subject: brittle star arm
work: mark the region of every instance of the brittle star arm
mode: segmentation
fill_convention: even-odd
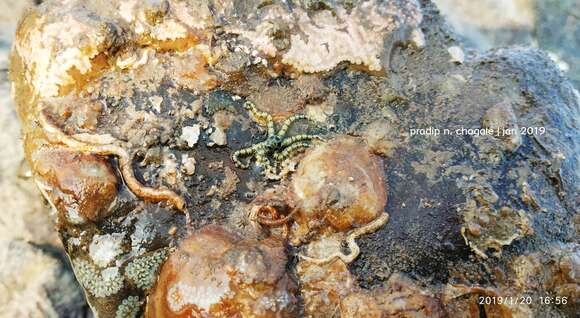
[[[275,135],[275,131],[274,122],[272,117],[269,113],[259,111],[256,107],[252,102],[248,101],[244,103],[244,108],[249,111],[254,120],[259,124],[267,127],[268,131],[267,132],[268,136]]]
[[[256,218],[257,222],[263,225],[274,227],[278,226],[285,225],[291,220],[293,219],[298,210],[297,209],[293,209],[289,214],[282,218],[281,219],[273,220],[266,219],[259,216],[256,216]]]
[[[130,157],[124,149],[114,144],[100,144],[87,142],[78,140],[68,135],[58,127],[49,121],[44,112],[40,111],[38,116],[40,125],[44,130],[48,139],[52,142],[61,143],[74,150],[91,153],[99,155],[113,155],[118,157],[121,175],[126,185],[136,196],[155,202],[166,201],[170,203],[180,211],[184,211],[185,205],[184,199],[173,191],[166,188],[153,188],[142,185],[136,178],[133,171]],[[91,135],[91,140],[99,140],[98,135]],[[108,137],[102,137],[104,138],[111,139]]]
[[[270,161],[268,158],[265,146],[262,146],[257,149],[255,156],[256,158],[256,164],[261,167],[265,169],[267,169],[271,168]]]
[[[290,117],[283,121],[280,129],[277,134],[280,137],[284,137],[289,129],[293,123],[299,120],[308,120],[318,124],[318,122],[312,118],[308,116],[304,115],[294,115]]]
[[[276,210],[270,206],[265,205],[263,206],[256,206],[251,209],[248,215],[250,221],[260,225],[260,226],[264,225],[270,227],[278,227],[283,225],[287,227],[288,224],[294,217],[298,212],[298,209],[294,209],[287,215],[280,219],[275,219],[278,215]],[[266,209],[272,215],[272,219],[267,219],[261,216],[260,213],[261,209]]]
[[[297,142],[293,144],[284,149],[283,151],[274,153],[273,158],[277,161],[282,161],[288,158],[294,154],[295,153],[301,150],[310,146],[307,142]]]
[[[284,148],[289,146],[297,142],[304,141],[309,141],[315,139],[323,141],[322,137],[318,136],[319,135],[301,134],[303,135],[299,135],[288,138],[282,141],[281,146],[282,147]]]
[[[259,148],[263,147],[261,142],[252,146],[235,151],[232,156],[232,159],[237,167],[244,169],[248,169],[251,163],[245,164],[239,159],[240,157],[255,156]]]
[[[379,217],[373,221],[367,224],[352,231],[348,236],[346,241],[348,246],[350,250],[350,254],[346,255],[342,253],[338,252],[331,255],[325,258],[314,258],[310,257],[300,254],[299,256],[306,261],[320,265],[328,264],[336,259],[340,259],[347,264],[351,263],[359,256],[360,252],[360,248],[356,242],[356,238],[376,231],[387,223],[389,219],[389,214],[385,212]]]

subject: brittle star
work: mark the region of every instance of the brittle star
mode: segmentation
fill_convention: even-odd
[[[265,140],[246,148],[235,151],[231,157],[237,167],[244,169],[249,169],[250,162],[244,163],[239,160],[240,157],[255,157],[257,165],[267,171],[272,169],[269,156],[276,162],[280,162],[289,158],[297,152],[310,146],[309,141],[315,139],[322,140],[321,136],[306,134],[298,135],[286,138],[286,135],[291,125],[298,120],[306,119],[314,122],[313,119],[305,115],[293,115],[283,121],[281,127],[277,133],[275,130],[274,122],[271,115],[267,113],[258,111],[253,103],[247,101],[243,107],[249,111],[251,115],[258,124],[263,125],[267,127],[267,136]]]
[[[67,134],[49,120],[43,110],[41,110],[38,117],[40,125],[43,129],[48,139],[52,142],[63,144],[76,151],[92,153],[98,155],[113,155],[118,157],[121,175],[127,186],[135,195],[153,202],[167,201],[184,213],[185,203],[183,198],[174,192],[166,188],[154,188],[143,186],[136,178],[132,166],[131,159],[126,150],[119,146],[114,144],[113,138],[108,135],[96,135],[80,134],[72,136]],[[186,213],[187,218],[190,215]]]
[[[387,223],[389,219],[389,214],[385,212],[380,216],[376,219],[369,223],[361,227],[355,229],[348,235],[346,240],[348,247],[350,250],[350,254],[346,255],[340,252],[335,253],[327,257],[323,258],[315,258],[307,256],[300,254],[299,257],[309,262],[320,265],[328,264],[336,259],[341,259],[344,263],[348,264],[352,262],[359,256],[360,252],[360,248],[355,240],[362,235],[369,234],[376,231]]]

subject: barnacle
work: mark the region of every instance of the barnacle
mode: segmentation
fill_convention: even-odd
[[[78,259],[73,261],[76,276],[81,285],[92,295],[96,297],[107,297],[115,294],[123,288],[124,284],[124,280],[117,267],[111,267],[104,269],[99,269],[88,261],[82,259]]]
[[[39,123],[44,130],[48,139],[52,142],[61,143],[72,149],[82,152],[86,152],[101,155],[113,155],[118,157],[120,170],[127,187],[136,195],[154,202],[167,201],[174,205],[178,209],[183,211],[185,206],[185,200],[173,191],[165,188],[152,188],[144,186],[136,179],[132,165],[132,160],[126,150],[116,144],[113,138],[108,135],[95,135],[79,134],[72,136],[67,135],[63,130],[50,121],[42,109],[38,115]]]
[[[164,261],[168,254],[168,249],[162,249],[145,256],[138,257],[130,262],[125,269],[125,274],[127,278],[139,288],[145,290],[150,289],[154,284],[156,280],[158,271],[160,266]]]
[[[358,257],[360,253],[360,249],[355,240],[362,235],[369,234],[379,229],[387,223],[389,218],[389,213],[383,213],[380,217],[369,223],[352,231],[347,237],[346,241],[350,250],[350,254],[346,255],[341,252],[337,252],[327,257],[323,258],[315,258],[307,256],[301,254],[300,257],[305,260],[313,263],[320,264],[326,264],[333,261],[338,258],[347,264],[351,263]]]
[[[124,299],[117,309],[115,314],[115,318],[136,318],[140,312],[142,306],[144,302],[137,296],[130,296]]]
[[[271,115],[267,113],[258,111],[253,103],[247,102],[243,105],[248,111],[256,122],[267,127],[267,136],[265,140],[248,147],[235,151],[232,156],[234,163],[240,168],[246,169],[249,168],[249,163],[244,163],[240,161],[239,157],[255,157],[257,165],[263,168],[265,173],[276,169],[272,164],[270,160],[274,160],[275,163],[283,161],[291,157],[296,153],[310,146],[309,141],[316,139],[322,140],[320,136],[306,134],[289,137],[286,137],[287,131],[293,123],[299,120],[312,120],[308,116],[302,115],[295,115],[291,116],[282,122],[280,129],[276,133],[273,119]]]

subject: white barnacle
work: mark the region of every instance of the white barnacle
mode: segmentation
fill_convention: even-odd
[[[120,233],[112,233],[114,234],[99,235],[95,235],[92,240],[91,244],[89,246],[89,255],[95,264],[101,267],[105,267],[115,260],[117,256],[122,253],[122,243],[124,238],[124,234]]]

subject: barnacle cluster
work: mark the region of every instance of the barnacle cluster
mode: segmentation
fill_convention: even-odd
[[[142,304],[143,306],[144,301],[137,296],[130,296],[125,298],[118,307],[115,314],[115,318],[137,318],[141,310]]]
[[[100,269],[86,260],[78,259],[73,261],[76,276],[81,285],[92,295],[96,297],[105,297],[113,295],[120,291],[124,285],[123,277],[117,267],[109,267],[104,269]]]
[[[130,262],[125,269],[125,276],[140,289],[148,290],[153,286],[156,280],[158,271],[168,254],[168,249],[162,249],[147,255],[138,257]]]

